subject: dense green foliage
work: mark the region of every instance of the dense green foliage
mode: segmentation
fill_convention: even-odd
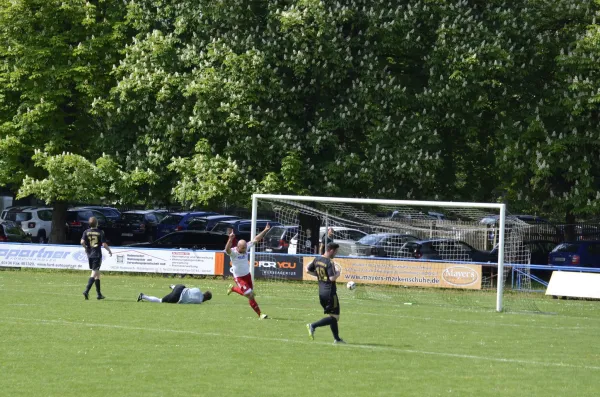
[[[46,195],[57,182],[52,169],[32,158],[37,148],[50,158],[67,151],[84,157],[92,169],[101,157],[130,184],[109,177],[101,196],[111,201],[160,203],[177,202],[192,206],[226,202],[246,203],[253,192],[451,200],[508,201],[512,211],[589,216],[596,214],[600,188],[600,110],[600,26],[596,22],[600,9],[598,0],[451,1],[429,0],[323,2],[317,0],[275,1],[143,0],[129,2],[0,0],[0,182],[18,189],[27,174],[21,194],[34,194],[51,202],[59,198]],[[89,181],[73,174],[61,199],[80,200]]]

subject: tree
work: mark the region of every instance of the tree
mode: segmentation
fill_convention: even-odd
[[[137,197],[137,193],[141,186],[150,185],[156,182],[151,173],[143,172],[137,172],[127,173],[122,171],[115,160],[105,155],[99,158],[93,163],[80,155],[68,153],[52,156],[37,149],[33,157],[35,167],[44,170],[48,176],[43,179],[35,179],[26,175],[17,197],[35,196],[49,204],[54,203],[52,234],[49,239],[53,242],[60,242],[64,241],[67,203],[72,202],[93,202],[99,199],[117,195],[119,199],[114,202],[133,202]]]
[[[48,0],[0,0],[0,149],[0,184],[10,186],[16,193],[26,181],[20,192],[21,196],[30,192],[55,205],[54,230],[63,230],[67,204],[65,200],[92,196],[84,191],[94,192],[85,173],[92,171],[86,159],[96,159],[106,130],[106,121],[92,113],[95,98],[106,96],[113,82],[109,72],[112,65],[118,62],[120,45],[125,36],[120,25],[125,13],[124,6],[120,2],[72,0],[66,1]],[[68,177],[69,182],[78,184],[67,186],[59,179]],[[55,242],[63,242],[64,236],[54,234]],[[69,151],[80,157],[73,157],[60,154]],[[69,188],[63,192],[57,191],[58,187]],[[74,175],[68,176],[64,171],[73,171]]]
[[[133,3],[129,9],[129,21],[137,33],[133,44],[126,49],[126,57],[116,70],[118,82],[105,109],[120,116],[121,126],[135,125],[138,135],[124,135],[120,147],[130,147],[126,167],[150,168],[175,186],[175,199],[202,204],[222,200],[245,202],[253,190],[269,188],[273,192],[366,195],[374,191],[383,196],[433,195],[438,185],[436,175],[442,164],[440,160],[441,142],[435,130],[415,117],[414,112],[422,109],[412,102],[427,80],[424,59],[418,54],[427,50],[435,39],[435,27],[440,18],[439,8],[422,3],[406,8],[399,5],[390,11],[387,5],[362,2],[352,7],[337,3],[328,5],[318,1],[244,3],[231,0],[217,3],[206,1],[172,2],[151,0]],[[217,189],[207,193],[215,175],[211,172],[189,175],[200,164],[222,164],[220,159],[232,159],[222,166],[236,172],[247,186],[241,190],[237,178],[219,180]],[[295,172],[280,176],[280,170],[292,167]],[[406,36],[413,36],[416,40],[397,40]]]
[[[594,60],[600,58],[598,27],[593,20],[600,10],[598,2],[587,1],[577,5],[567,2],[531,2],[525,18],[531,28],[528,37],[530,63],[523,63],[519,87],[512,87],[513,102],[500,114],[502,123],[497,132],[497,139],[503,149],[496,158],[502,174],[501,183],[514,210],[548,214],[572,224],[577,216],[588,216],[597,214],[600,195],[600,170],[595,161],[600,155],[599,137],[600,133],[598,98],[596,90],[600,68]],[[573,238],[571,229],[568,237]]]

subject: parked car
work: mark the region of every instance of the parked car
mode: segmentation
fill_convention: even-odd
[[[559,266],[570,266],[600,268],[600,241],[578,241],[574,242],[565,242],[556,246],[549,255],[548,260],[548,265]]]
[[[189,212],[171,213],[164,217],[157,227],[157,232],[155,237],[159,238],[164,236],[175,231],[187,230],[190,220],[194,218],[199,217],[211,215],[219,215],[215,212],[207,211],[199,211],[195,212]]]
[[[120,220],[121,220],[122,215],[120,211],[115,208],[110,207],[98,206],[83,206],[82,209],[88,209],[97,211],[103,214],[107,220],[110,220],[116,222]]]
[[[223,233],[210,232],[204,231],[188,230],[186,231],[180,231],[171,233],[152,242],[149,242],[130,244],[131,247],[150,248],[181,249],[223,250],[227,243],[229,236]]]
[[[404,213],[400,211],[396,210],[397,211],[393,211],[390,217],[390,220],[399,221],[406,220],[404,221],[417,220],[446,220],[446,215],[442,213],[430,211],[426,213],[421,212],[417,213]]]
[[[226,233],[232,228],[236,236],[236,240],[244,240],[249,241],[251,237],[251,220],[245,220],[236,220],[224,221],[218,222],[212,230],[214,232],[222,233]],[[260,233],[269,223],[271,227],[278,226],[282,226],[278,221],[262,220],[257,220],[256,225],[257,228],[256,233]],[[257,247],[257,250],[262,250],[262,243],[261,246]]]
[[[120,241],[135,241],[140,242],[144,241],[151,242],[155,239],[158,223],[165,217],[165,213],[148,210],[139,210],[135,211],[128,211],[123,213],[120,223]]]
[[[558,244],[548,240],[532,240],[522,242],[520,247],[518,249],[524,250],[522,255],[517,254],[517,259],[513,263],[540,265],[548,265],[548,255]],[[490,253],[494,255],[497,261],[498,249],[498,245],[496,245]],[[529,253],[528,257],[525,256]]]
[[[265,252],[280,253],[288,253],[290,242],[293,237],[297,235],[299,228],[298,226],[285,226],[273,226],[267,233],[264,238],[264,242],[263,249]]]
[[[463,241],[448,239],[433,239],[427,240],[410,241],[405,243],[398,254],[399,257],[406,257],[418,259],[478,262],[484,263],[493,262],[497,262],[497,253],[482,251],[476,249]]]
[[[25,234],[28,234],[32,237],[31,240],[36,243],[47,243],[51,234],[52,226],[52,208],[22,207],[14,207],[4,211],[2,215],[2,219],[18,223]]]
[[[419,238],[415,236],[407,234],[391,233],[380,233],[376,234],[371,234],[363,237],[351,247],[352,249],[351,255],[360,256],[391,257],[396,257],[400,249],[406,242],[419,240]]]
[[[368,234],[358,229],[340,226],[331,226],[334,232],[333,237],[334,242],[340,245],[338,252],[338,256],[349,256],[353,251],[353,246],[361,239]],[[293,254],[297,254],[298,236],[296,235],[290,242],[290,246],[287,253]],[[326,231],[327,227],[320,227],[319,232],[319,240],[321,242]]]
[[[548,265],[548,261],[550,252],[555,248],[557,244],[551,241],[543,240],[538,240],[534,241],[529,241],[522,243],[529,249],[530,255],[530,264],[535,265]],[[530,269],[530,274],[535,276],[544,280],[549,280],[551,276],[552,271],[540,269]]]
[[[239,217],[230,215],[210,215],[208,216],[194,217],[190,219],[188,226],[188,230],[210,231],[214,228],[216,224],[222,221],[227,221],[240,219]]]
[[[560,241],[563,232],[557,227],[549,221],[541,217],[533,215],[508,215],[506,218],[506,223],[523,223],[529,226],[522,233],[525,240],[553,240]],[[490,230],[488,234],[488,240],[493,244],[497,243],[497,238],[496,233],[499,227],[499,215],[491,215],[485,217],[480,220],[480,224],[486,225]]]
[[[25,233],[17,222],[6,220],[2,220],[0,223],[0,242],[28,243],[31,243],[31,236]]]
[[[78,243],[82,236],[84,231],[89,228],[89,217],[95,217],[98,221],[98,228],[104,231],[106,239],[110,243],[120,242],[120,226],[118,222],[113,222],[109,220],[100,212],[94,210],[79,208],[75,208],[67,210],[67,224],[66,237],[67,241]]]
[[[69,240],[79,242],[81,236],[74,238],[80,231],[82,234],[85,229],[89,228],[88,218],[91,216],[95,217],[98,221],[98,228],[103,230],[107,241],[112,244],[118,244],[121,240],[121,220],[113,214],[109,218],[101,211],[95,208],[81,207],[76,207],[68,209],[67,213],[76,211],[80,214],[79,221],[83,224],[77,227],[77,220],[70,214],[71,218],[67,220],[75,223],[75,227],[68,222],[67,223],[69,229],[73,229],[73,232],[68,232]]]
[[[10,206],[5,208],[2,212],[0,216],[0,219],[5,219],[8,212],[21,212],[24,210],[28,209],[32,209],[39,208],[36,206]]]

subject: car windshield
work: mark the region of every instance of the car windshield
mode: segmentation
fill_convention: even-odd
[[[180,223],[184,216],[171,214],[169,215],[168,215],[160,222],[161,224],[172,225],[176,225]]]
[[[417,249],[420,248],[420,245],[414,242],[406,242],[401,248],[402,251],[408,252],[412,252]]]
[[[123,214],[123,220],[127,222],[144,222],[145,217],[144,216],[143,214],[131,213],[125,213],[127,214]]]
[[[358,242],[365,245],[374,245],[378,243],[382,240],[384,236],[382,235],[367,235],[360,239]]]
[[[357,241],[364,237],[367,234],[357,230],[334,230],[334,241],[335,239],[344,240],[350,240]]]
[[[204,230],[206,229],[207,221],[206,219],[200,219],[196,218],[191,220],[190,219],[188,229],[191,230]]]
[[[229,229],[233,227],[229,224],[225,223],[219,223],[211,230],[214,232],[226,233],[228,230]]]
[[[286,228],[279,226],[275,226],[270,229],[265,236],[266,241],[267,240],[277,240],[281,239],[283,235],[286,230]]]
[[[96,215],[91,211],[88,211],[82,210],[84,211],[78,211],[76,212],[77,216],[77,220],[78,219],[86,222],[92,217]]]
[[[553,252],[577,253],[579,249],[580,245],[579,244],[567,243],[563,243],[554,248]]]
[[[15,222],[22,222],[27,221],[32,219],[32,214],[27,212],[8,212],[5,218],[7,220],[9,220]]]
[[[94,208],[92,209],[102,213],[104,215],[108,217],[118,217],[119,215],[117,212],[111,209],[107,208]]]

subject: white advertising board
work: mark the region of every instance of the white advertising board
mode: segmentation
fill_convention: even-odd
[[[596,273],[573,272],[559,271],[553,271],[549,284],[546,291],[546,295],[585,298],[595,298],[600,299],[600,274]]]
[[[112,248],[113,256],[109,256],[107,251],[103,249],[103,260],[101,270],[108,271],[159,273],[169,273],[213,275],[215,271],[215,251],[206,251],[147,249],[142,249],[131,247],[122,248]],[[35,268],[89,270],[87,255],[81,246],[48,245],[20,244],[2,243],[0,247],[0,267],[12,267]]]

